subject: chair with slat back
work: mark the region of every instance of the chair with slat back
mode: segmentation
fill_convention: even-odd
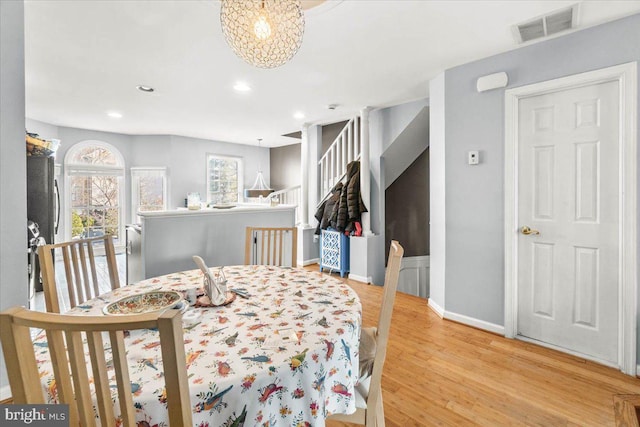
[[[96,267],[95,252],[99,246],[103,246],[105,254],[110,286],[108,290],[103,284],[103,291],[116,289],[120,287],[115,251],[112,235],[105,235],[100,237],[74,240],[67,242],[45,245],[38,248],[38,256],[40,261],[46,308],[47,312],[61,313],[101,294],[100,272]],[[58,286],[56,281],[55,266],[55,251],[61,252],[61,258],[63,262],[69,300],[63,302],[62,307],[58,295]],[[61,288],[61,293],[65,293]]]
[[[47,336],[47,341],[54,373],[58,402],[69,405],[69,426],[96,426],[96,415],[100,420],[99,426],[116,426],[116,414],[110,381],[110,372],[106,359],[103,332],[108,332],[116,384],[117,397],[123,426],[136,427],[136,420],[124,339],[124,331],[157,328],[159,334],[166,391],[169,422],[171,426],[192,426],[192,418],[183,338],[182,317],[179,310],[167,310],[160,314],[154,313],[120,316],[78,316],[30,311],[22,307],[14,307],[0,313],[0,335],[13,402],[17,404],[45,404],[44,389],[41,383],[35,354],[40,349],[33,345],[29,328],[45,329]],[[86,339],[89,356],[85,356],[84,339]]]
[[[375,354],[373,358],[373,366],[369,376],[365,379],[361,379],[356,387],[356,412],[348,415],[338,414],[330,416],[331,420],[360,424],[369,427],[384,427],[385,423],[381,388],[382,372],[385,361],[393,308],[399,277],[401,262],[404,252],[403,248],[397,241],[392,240],[386,271],[382,303],[377,328],[362,328],[361,341],[365,333],[369,335],[375,343]]]
[[[288,266],[295,267],[297,264],[297,227],[282,227],[278,228],[268,227],[246,227],[245,264],[250,265],[256,264],[261,265]],[[291,257],[289,260],[286,255],[290,253]]]

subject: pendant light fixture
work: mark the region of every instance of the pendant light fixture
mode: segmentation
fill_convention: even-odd
[[[265,182],[263,176],[260,165],[260,161],[259,159],[257,176],[253,186],[249,189],[244,189],[244,198],[253,198],[266,197],[274,191],[268,187]],[[258,139],[258,148],[260,148],[261,143],[262,139]],[[260,160],[260,153],[258,157]]]
[[[261,68],[273,68],[283,65],[293,57],[301,46],[304,29],[304,14],[300,0],[222,0],[220,16],[223,33],[228,44],[239,57],[251,65]]]

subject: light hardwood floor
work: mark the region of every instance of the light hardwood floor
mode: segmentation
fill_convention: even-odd
[[[640,379],[624,375],[614,369],[535,345],[503,337],[439,318],[428,306],[425,299],[399,293],[395,302],[388,352],[382,381],[386,426],[491,426],[520,425],[543,426],[615,426],[613,396],[619,394],[640,394]],[[375,325],[381,300],[381,287],[346,280],[359,295],[363,306],[363,322],[365,326]],[[348,426],[349,424],[328,421],[328,427]],[[318,266],[309,266],[313,271]]]

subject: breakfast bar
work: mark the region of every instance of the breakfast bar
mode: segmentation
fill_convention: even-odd
[[[244,263],[245,228],[249,226],[270,227],[293,227],[295,223],[295,205],[281,205],[275,206],[243,204],[224,209],[211,208],[196,210],[183,209],[153,212],[140,212],[141,224],[127,227],[127,262],[130,273],[126,283],[133,283],[147,278],[194,268],[193,255],[201,256],[209,265],[235,265]]]

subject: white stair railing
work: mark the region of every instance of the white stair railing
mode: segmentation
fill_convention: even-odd
[[[295,186],[273,192],[267,197],[269,201],[278,204],[296,205],[295,214],[295,224],[301,224],[300,214],[301,186]]]
[[[320,190],[321,200],[324,200],[333,186],[343,178],[346,173],[346,168],[349,163],[360,158],[361,147],[360,142],[360,121],[359,117],[355,117],[348,122],[318,163],[320,170]]]

